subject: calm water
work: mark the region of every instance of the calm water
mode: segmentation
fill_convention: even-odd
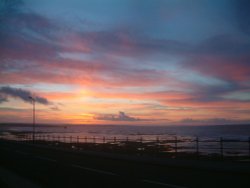
[[[192,137],[210,138],[212,139],[221,138],[219,137],[228,138],[247,139],[250,135],[250,125],[234,125],[202,126],[173,126],[169,127],[165,126],[132,126],[110,125],[73,125],[69,125],[65,126],[36,126],[36,133],[56,134],[60,134],[76,136],[89,136],[104,137],[102,136],[111,137],[141,137],[151,139],[153,139],[157,137],[162,138],[167,138],[175,136],[187,138]],[[28,126],[16,126],[1,126],[0,129],[1,132],[26,132],[32,131],[32,127]]]
[[[213,126],[174,126],[170,127],[164,126],[132,126],[110,125],[69,125],[65,126],[36,126],[37,139],[42,138],[42,136],[54,136],[54,138],[62,137],[67,138],[64,142],[71,142],[68,137],[71,136],[76,142],[76,137],[80,136],[80,142],[84,142],[86,135],[88,138],[87,142],[92,141],[102,143],[104,137],[109,140],[117,139],[122,139],[137,140],[143,138],[144,141],[150,140],[152,141],[156,141],[156,139],[162,140],[166,139],[173,140],[177,136],[178,140],[182,140],[186,142],[178,143],[178,151],[185,152],[190,152],[195,151],[196,146],[194,141],[195,137],[199,137],[199,140],[205,142],[200,142],[200,152],[204,154],[220,154],[220,143],[217,141],[222,137],[225,139],[235,139],[245,141],[243,142],[224,142],[224,155],[249,155],[249,142],[247,142],[250,136],[250,125],[235,125]],[[11,133],[21,132],[27,133],[32,133],[32,126],[4,126],[0,125],[0,136],[2,135],[12,139],[17,138]],[[207,142],[207,140],[215,140],[216,142]],[[186,148],[193,148],[191,150]]]

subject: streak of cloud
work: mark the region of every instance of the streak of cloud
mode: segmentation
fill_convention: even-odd
[[[36,102],[44,105],[48,105],[52,104],[49,100],[43,97],[38,96],[34,96],[30,91],[18,88],[14,88],[6,86],[0,88],[0,93],[3,97],[4,95],[6,100],[8,96],[9,97],[20,99],[25,102],[29,102],[30,103],[31,101],[29,97],[29,96],[33,96],[34,97]]]
[[[132,117],[126,114],[124,113],[126,112],[121,112],[121,111],[117,114],[108,114],[96,115],[96,117],[93,117],[97,120],[101,120],[116,121],[140,121],[140,119]]]

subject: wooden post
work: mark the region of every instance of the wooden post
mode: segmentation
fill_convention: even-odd
[[[178,139],[177,141],[177,136],[175,136],[175,153],[177,156],[178,148],[177,150],[178,144],[177,146]]]
[[[224,157],[224,153],[223,148],[224,150],[223,145],[223,138],[221,136],[220,141],[220,149],[221,157],[223,158]]]
[[[156,145],[157,149],[156,153],[159,153],[160,147],[159,143],[160,143],[159,137],[157,135],[156,139],[156,143],[157,147]]]
[[[250,136],[248,139],[249,151],[249,159],[250,157]]]
[[[198,157],[199,155],[199,139],[200,138],[196,137],[196,153]]]

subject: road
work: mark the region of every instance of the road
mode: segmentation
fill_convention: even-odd
[[[30,180],[43,187],[59,187],[63,188],[74,187],[138,187],[154,187],[177,188],[193,188],[220,187],[224,187],[228,188],[232,187],[250,187],[249,177],[250,173],[248,172],[221,171],[208,169],[203,169],[188,167],[179,167],[168,165],[148,163],[122,159],[118,159],[93,155],[88,155],[81,153],[60,150],[48,147],[34,146],[31,144],[22,144],[0,141],[0,166],[10,170]]]

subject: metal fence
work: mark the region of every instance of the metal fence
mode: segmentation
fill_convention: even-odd
[[[32,134],[13,134],[11,135],[2,135],[0,138],[10,140],[14,140],[20,142],[27,142],[37,144],[47,144],[55,146],[68,148],[82,150],[86,149],[91,150],[98,150],[114,152],[149,154],[166,156],[166,155],[175,157],[180,156],[186,156],[184,157],[193,156],[200,157],[204,156],[209,157],[229,158],[233,158],[250,159],[250,137],[244,140],[236,139],[227,139],[223,138],[215,139],[206,139],[197,137],[185,139],[174,136],[170,139],[164,139],[157,137],[154,139],[149,139],[142,137],[133,138],[125,137],[109,137],[87,136],[83,137],[77,136],[72,136],[49,134],[35,134],[35,140],[33,140]]]

